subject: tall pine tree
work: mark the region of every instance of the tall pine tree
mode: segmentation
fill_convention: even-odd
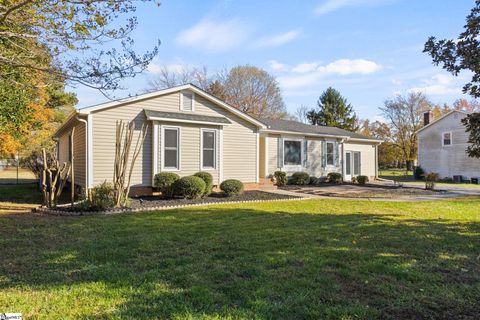
[[[330,86],[319,98],[317,104],[318,109],[312,109],[307,114],[308,121],[313,125],[331,126],[340,128],[351,131],[355,131],[358,129],[357,124],[357,117],[353,110],[352,106],[347,101],[339,92]]]

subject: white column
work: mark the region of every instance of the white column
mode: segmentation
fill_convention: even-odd
[[[158,134],[158,125],[157,121],[153,121],[152,124],[153,128],[152,139],[152,184],[153,187],[154,177],[158,172],[158,146],[159,148],[158,139],[159,135]]]

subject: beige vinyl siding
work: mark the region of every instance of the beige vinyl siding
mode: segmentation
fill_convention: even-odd
[[[115,120],[135,120],[137,130],[146,120],[143,109],[161,111],[189,113],[193,111],[180,111],[180,91],[155,98],[151,98],[124,104],[113,108],[97,111],[92,114],[93,124],[93,180],[95,185],[112,178],[115,147]],[[252,124],[235,115],[221,107],[195,94],[194,114],[217,116],[224,116],[233,123],[223,128],[223,167],[223,179],[235,178],[245,182],[255,182],[257,169],[256,158],[256,127]],[[152,178],[152,135],[153,129],[150,121],[147,136],[135,166],[132,178],[132,186],[151,186]],[[200,167],[200,161],[197,155],[200,151],[199,143],[200,139],[199,132],[195,139],[194,133],[188,129],[186,134],[193,136],[192,141],[183,136],[180,144],[187,144],[181,149],[193,151],[193,155],[182,151],[181,166],[189,173],[198,171]],[[192,128],[183,124],[178,122],[177,126]]]
[[[86,159],[85,138],[85,125],[79,121],[75,121],[75,123],[69,126],[64,129],[59,137],[59,145],[58,143],[59,151],[58,153],[59,157],[59,161],[61,164],[69,161],[69,136],[73,127],[75,127],[75,131],[73,139],[74,162],[75,178],[75,184],[84,187],[85,185],[85,163]]]
[[[213,178],[214,184],[219,184],[220,156],[219,148],[220,132],[219,127],[188,124],[159,122],[155,122],[158,126],[158,141],[159,145],[158,152],[158,172],[162,172],[162,131],[161,127],[170,128],[180,128],[180,170],[165,170],[169,172],[174,172],[182,176],[192,175],[200,171],[205,171],[211,173]],[[200,150],[201,144],[201,129],[212,129],[216,130],[216,169],[202,169],[200,160],[201,160]]]
[[[418,155],[419,165],[427,172],[436,172],[442,177],[452,177],[455,175],[462,175],[469,178],[472,177],[480,176],[480,160],[468,157],[465,151],[469,145],[468,142],[468,135],[465,131],[465,127],[460,120],[466,116],[461,113],[455,112],[436,122],[418,133]],[[443,132],[451,132],[452,136],[452,145],[448,146],[443,146],[442,141],[442,136]]]
[[[308,172],[311,176],[319,177],[326,176],[330,172],[341,172],[341,165],[334,167],[330,166],[326,168],[322,168],[322,141],[323,139],[311,137],[293,136],[283,136],[284,139],[292,138],[295,139],[307,139],[307,165],[302,167],[302,171]],[[271,175],[276,171],[281,169],[278,168],[278,139],[280,135],[269,134],[268,137],[268,174]],[[282,169],[282,170],[290,174],[295,171]],[[339,143],[339,152],[341,152],[341,146]],[[341,162],[342,157],[340,157]]]
[[[361,152],[360,165],[360,175],[365,175],[371,177],[375,177],[376,173],[376,155],[375,144],[370,143],[352,142],[346,142],[344,145],[344,152],[349,151],[357,151]]]
[[[267,154],[266,156],[267,150],[265,149],[266,145],[265,144],[266,138],[265,136],[261,136],[259,142],[259,158],[260,168],[259,172],[260,178],[265,178],[267,175],[267,169],[265,166],[266,160]]]

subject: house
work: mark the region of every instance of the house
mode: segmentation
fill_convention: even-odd
[[[347,181],[357,175],[377,176],[377,146],[381,141],[369,138],[337,128],[313,126],[287,120],[258,120],[240,111],[191,84],[187,84],[134,97],[80,109],[70,116],[54,135],[57,142],[57,151],[60,162],[68,161],[70,142],[73,138],[75,183],[82,189],[91,188],[107,180],[111,181],[113,176],[116,120],[133,121],[139,133],[143,124],[149,124],[146,137],[132,175],[132,192],[136,194],[147,194],[151,192],[154,175],[159,172],[175,172],[182,176],[201,171],[210,172],[218,186],[224,179],[237,179],[243,182],[247,188],[255,188],[261,183],[267,183],[274,172],[279,169],[288,172],[305,171],[318,177],[324,176],[330,172],[340,172]],[[70,133],[75,126],[74,137]]]
[[[468,114],[462,111],[454,110],[434,121],[430,121],[430,113],[424,113],[424,125],[421,129],[417,131],[418,145],[418,162],[425,172],[434,172],[439,174],[441,178],[459,176],[467,179],[480,176],[480,159],[468,157],[466,150],[469,145],[468,140],[468,134],[465,130],[465,126],[460,121]]]

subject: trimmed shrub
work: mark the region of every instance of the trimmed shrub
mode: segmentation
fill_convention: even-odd
[[[159,189],[159,190],[162,194],[163,197],[168,198],[172,197],[174,194],[174,184],[178,179],[179,181],[180,177],[178,174],[171,172],[163,172],[156,174],[154,177],[154,187]]]
[[[243,193],[244,186],[242,182],[238,180],[234,179],[229,179],[224,181],[220,184],[220,188],[227,196],[238,195],[242,193]]]
[[[331,172],[327,174],[327,181],[330,183],[341,183],[342,181],[342,175],[339,173],[335,172]]]
[[[357,181],[359,185],[365,185],[368,181],[369,183],[369,179],[368,176],[362,175],[360,175],[356,177],[356,181]]]
[[[298,185],[308,185],[310,181],[310,177],[308,173],[304,172],[296,172],[292,174],[291,179],[291,184]]]
[[[91,196],[89,200],[87,200],[87,205],[89,210],[96,211],[101,211],[115,207],[115,203],[114,192],[113,184],[105,181],[101,184],[92,188],[91,192]]]
[[[435,185],[439,180],[439,175],[438,173],[430,172],[425,175],[425,189],[428,190],[433,190],[435,189]]]
[[[309,180],[309,184],[312,185],[316,185],[320,184],[320,179],[316,177],[312,176],[311,176]]]
[[[418,166],[414,168],[413,174],[414,180],[423,180],[425,175],[425,172],[423,168],[419,166]]]
[[[193,175],[200,178],[205,182],[206,188],[205,186],[205,191],[203,195],[205,197],[209,195],[212,191],[213,183],[213,178],[211,174],[207,172],[201,171],[196,173]]]
[[[453,183],[455,182],[452,177],[445,177],[441,179],[442,182],[447,183]]]
[[[277,186],[280,187],[284,186],[287,184],[288,180],[286,172],[280,171],[275,171],[274,174],[275,179],[276,183]]]
[[[195,176],[187,176],[181,178],[174,183],[175,194],[181,197],[189,199],[197,199],[202,197],[205,191],[206,185],[204,181],[200,178]]]

